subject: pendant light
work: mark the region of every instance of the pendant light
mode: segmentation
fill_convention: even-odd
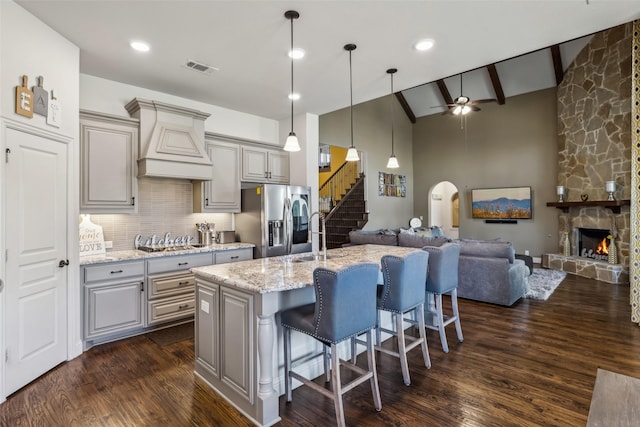
[[[394,93],[393,88],[393,75],[397,72],[397,68],[392,68],[387,70],[387,72],[390,76],[391,80],[391,95],[390,99],[391,109],[391,145],[392,151],[387,164],[386,168],[399,168],[399,164],[394,152],[394,112],[393,105],[394,101],[393,97]]]
[[[353,109],[352,70],[352,51],[356,49],[356,44],[348,44],[343,47],[349,52],[349,61],[350,83],[350,116],[351,138],[351,145],[347,152],[345,161],[359,161],[359,158],[357,150],[354,145],[353,130]]]
[[[300,151],[300,147],[297,136],[293,130],[293,124],[294,118],[293,107],[294,99],[293,95],[294,85],[293,64],[294,60],[293,49],[293,20],[299,18],[299,12],[291,10],[286,12],[285,13],[285,17],[290,20],[291,24],[291,48],[290,52],[291,62],[291,90],[290,94],[291,102],[291,129],[283,148],[286,151],[293,152]]]

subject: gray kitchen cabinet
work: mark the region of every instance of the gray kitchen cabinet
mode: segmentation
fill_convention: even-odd
[[[190,268],[214,264],[214,258],[213,253],[208,253],[189,254],[163,257],[147,260],[147,326],[151,326],[172,321],[193,317],[195,309],[195,299],[194,295],[195,283],[195,277],[189,272]]]
[[[139,120],[86,111],[80,111],[80,155],[81,163],[80,186],[80,210],[84,213],[137,213],[137,163],[137,158],[139,127]]]
[[[254,404],[256,392],[254,388],[256,369],[253,349],[255,335],[254,298],[252,294],[206,281],[197,281],[196,320],[196,371],[202,375],[225,395],[230,392],[240,397],[248,409]]]
[[[218,251],[215,254],[215,264],[220,264],[248,260],[253,259],[253,248],[244,248],[240,249],[234,249],[230,250]]]
[[[104,339],[111,336],[117,336],[125,334],[129,331],[144,327],[144,261],[134,261],[132,262],[118,262],[86,266],[82,267],[84,307],[84,340],[91,342]]]
[[[240,198],[241,194],[240,165],[240,146],[236,143],[227,141],[223,138],[207,136],[205,140],[205,148],[212,164],[210,181],[194,181],[193,188],[193,212],[240,212],[241,206]]]
[[[249,182],[283,183],[288,184],[290,179],[289,158],[289,154],[282,150],[256,146],[247,146],[242,146],[242,180]]]

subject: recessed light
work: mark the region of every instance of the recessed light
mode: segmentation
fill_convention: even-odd
[[[294,59],[299,59],[304,57],[305,56],[305,52],[303,49],[299,48],[293,48],[288,54],[288,56]]]
[[[414,48],[419,51],[425,51],[431,49],[434,45],[434,41],[431,39],[423,39],[414,44]]]
[[[288,95],[288,98],[295,101],[300,99],[300,94],[296,93],[293,93]]]
[[[147,52],[151,49],[148,43],[141,41],[135,41],[135,40],[130,42],[130,46],[135,50],[141,52]]]

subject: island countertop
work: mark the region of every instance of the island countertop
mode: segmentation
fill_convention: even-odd
[[[312,253],[307,253],[250,260],[235,263],[198,267],[190,270],[196,275],[222,284],[253,292],[262,293],[278,292],[306,287],[312,284],[313,270],[318,267],[324,267],[336,270],[356,263],[367,262],[373,262],[380,265],[381,256],[388,255],[400,256],[422,249],[416,248],[379,245],[357,245],[327,251],[327,261],[301,261],[302,258],[308,257]]]

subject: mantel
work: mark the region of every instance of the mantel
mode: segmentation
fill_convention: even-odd
[[[622,206],[630,206],[630,200],[615,200],[611,201],[607,200],[603,200],[601,201],[584,201],[562,202],[547,202],[547,206],[551,207],[555,207],[564,211],[562,212],[568,212],[569,208],[574,207],[601,207],[611,209],[612,212],[617,214],[620,213]]]

